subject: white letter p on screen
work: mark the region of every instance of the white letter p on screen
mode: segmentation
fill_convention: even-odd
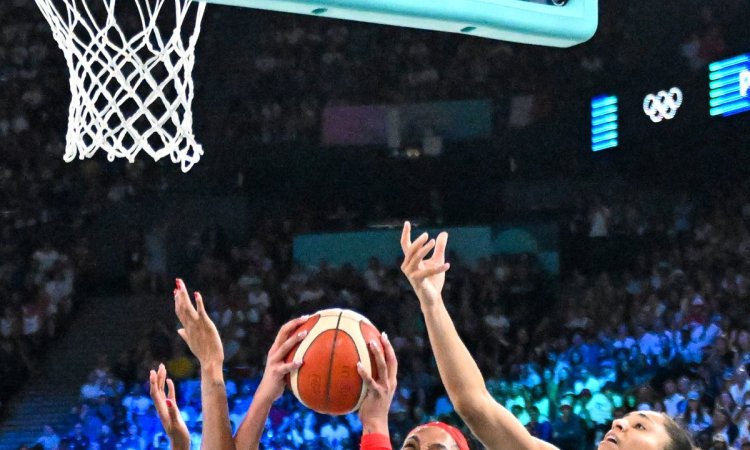
[[[748,91],[750,88],[750,70],[743,70],[739,75],[740,95],[744,97],[748,95]]]

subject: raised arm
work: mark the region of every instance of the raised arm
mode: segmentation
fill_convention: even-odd
[[[228,411],[227,395],[223,375],[223,365],[224,355],[221,340],[217,329],[206,312],[202,298],[199,292],[194,293],[196,306],[192,304],[187,290],[182,280],[176,279],[177,286],[174,292],[175,296],[175,311],[183,327],[177,333],[183,338],[192,352],[199,359],[201,374],[201,396],[203,412],[203,436],[201,448],[207,450],[234,450],[234,443],[232,437]]]
[[[239,426],[234,438],[236,450],[258,450],[266,421],[273,403],[282,395],[285,387],[285,376],[293,370],[297,369],[302,366],[302,361],[285,362],[285,358],[294,346],[301,341],[307,335],[305,331],[295,334],[296,329],[307,320],[309,316],[304,316],[288,322],[281,327],[267,356],[266,365],[263,377],[247,413]]]
[[[460,338],[444,304],[441,293],[445,279],[445,272],[451,267],[444,261],[448,235],[444,232],[438,235],[437,240],[430,239],[425,232],[412,243],[410,223],[406,222],[402,231],[401,244],[405,257],[401,268],[417,295],[426,324],[429,338],[442,381],[457,412],[488,450],[550,450],[558,448],[533,437],[511,412],[495,401],[487,391],[483,377],[476,363]],[[424,259],[433,248],[433,255],[428,259]]]

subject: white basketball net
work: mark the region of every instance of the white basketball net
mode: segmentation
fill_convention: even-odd
[[[141,150],[157,160],[169,155],[174,163],[180,163],[183,172],[188,172],[204,152],[193,136],[193,120],[191,106],[194,94],[192,75],[195,48],[205,7],[202,2],[189,14],[191,0],[175,0],[174,21],[169,23],[169,34],[163,37],[156,22],[165,0],[127,0],[135,4],[130,23],[123,16],[119,25],[115,12],[116,0],[93,0],[97,4],[90,8],[87,0],[35,0],[52,29],[54,38],[65,55],[70,73],[71,103],[69,110],[67,141],[64,160],[91,158],[98,149],[106,150],[108,159],[125,158],[132,163]],[[124,23],[137,27],[137,14],[142,30],[129,37],[123,29]],[[190,20],[194,27],[189,37],[183,40],[180,29]]]

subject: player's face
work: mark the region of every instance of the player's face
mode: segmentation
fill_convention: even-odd
[[[621,419],[617,419],[613,421],[611,430],[607,433],[599,445],[597,450],[661,450],[665,448],[670,439],[665,426],[665,419],[661,414],[653,412],[633,412]]]
[[[402,447],[402,450],[451,450],[455,449],[457,445],[455,441],[446,431],[434,426],[427,426],[416,430],[408,435]]]

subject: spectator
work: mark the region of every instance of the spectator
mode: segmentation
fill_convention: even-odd
[[[663,383],[665,397],[663,402],[665,407],[666,414],[673,418],[676,418],[684,412],[686,405],[686,398],[677,391],[675,383],[673,379],[668,379]]]
[[[567,400],[563,400],[560,406],[560,415],[553,424],[553,443],[561,450],[583,450],[585,447],[585,429],[580,418],[572,412],[572,406]]]
[[[43,433],[36,442],[36,444],[41,445],[44,450],[57,450],[61,442],[61,440],[52,427],[45,424]]]
[[[732,384],[729,389],[729,393],[735,404],[740,405],[744,404],[745,395],[750,391],[750,380],[748,380],[748,375],[744,367],[740,366],[735,372],[734,379]]]
[[[712,418],[711,431],[711,435],[714,436],[714,440],[716,440],[717,436],[722,436],[724,444],[731,442],[735,442],[738,436],[739,432],[736,425],[733,423],[729,412],[724,409],[716,408]]]
[[[137,425],[130,423],[127,429],[127,434],[120,439],[119,445],[122,450],[146,450],[146,441],[139,435],[139,431]]]
[[[97,438],[97,442],[101,450],[114,450],[118,448],[117,440],[113,434],[109,425],[105,424],[101,426],[101,430]]]
[[[530,421],[526,426],[532,436],[547,442],[552,442],[552,437],[553,433],[552,426],[546,419],[540,417],[540,410],[535,406],[530,406],[529,411]]]
[[[320,430],[320,434],[321,442],[326,449],[337,450],[348,448],[350,437],[350,432],[346,426],[341,421],[340,416],[330,416],[328,422],[323,425]]]
[[[65,439],[64,444],[65,448],[72,450],[88,450],[90,446],[90,441],[88,437],[83,433],[83,425],[80,423],[76,423],[73,428],[72,433]]]

